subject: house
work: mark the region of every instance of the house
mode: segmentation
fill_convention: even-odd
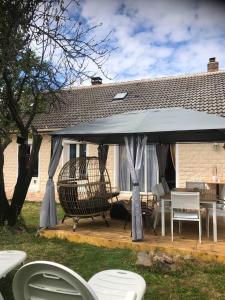
[[[225,71],[219,71],[218,63],[214,58],[210,58],[208,64],[208,72],[181,76],[175,76],[143,80],[138,80],[104,85],[99,77],[92,78],[92,85],[63,91],[62,96],[63,102],[60,108],[52,110],[50,114],[43,114],[35,119],[36,126],[43,136],[43,140],[39,155],[39,161],[34,172],[27,199],[41,199],[45,189],[49,161],[51,153],[51,138],[48,132],[85,122],[92,121],[97,118],[105,117],[114,114],[136,110],[142,110],[154,108],[183,107],[218,115],[225,116]],[[183,186],[187,180],[196,180],[211,181],[214,175],[225,181],[225,151],[222,144],[214,143],[196,143],[194,144],[181,144],[171,145],[171,150],[168,155],[168,161],[166,173],[167,181],[178,186]],[[127,168],[125,157],[125,150],[123,146],[110,146],[107,163],[107,167],[111,178],[112,186],[119,186],[122,191],[127,191],[131,190],[130,178]],[[151,187],[157,180],[157,162],[154,146],[148,145],[145,152],[145,163],[142,170],[141,191],[149,191]],[[88,144],[65,140],[63,154],[57,170],[56,177],[64,163],[73,157],[97,155],[97,145]],[[6,180],[6,190],[9,195],[15,184],[17,173],[11,170],[17,170],[17,158],[18,146],[14,138],[6,150],[4,171]],[[153,179],[148,177],[148,168],[155,168]]]

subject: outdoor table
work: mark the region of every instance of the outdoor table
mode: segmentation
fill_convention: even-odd
[[[212,194],[203,193],[202,195],[200,192],[200,204],[207,204],[211,206],[213,210],[213,238],[214,242],[217,242],[217,225],[216,206],[217,201],[216,197],[213,197]],[[162,236],[165,236],[165,202],[171,202],[171,194],[169,193],[161,197],[161,232]],[[184,192],[191,191],[183,188],[179,188],[181,189],[174,189],[174,191],[182,191]]]
[[[25,252],[21,251],[13,250],[6,250],[4,251],[0,251],[0,279],[6,276],[6,275],[17,267],[24,262],[27,256]],[[0,300],[3,300],[3,297],[0,291]]]

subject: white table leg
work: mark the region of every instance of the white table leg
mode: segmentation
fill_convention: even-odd
[[[0,293],[0,300],[4,300],[4,299],[1,292]]]
[[[161,230],[162,236],[165,236],[165,202],[162,198],[161,203]]]
[[[217,242],[217,223],[216,208],[216,202],[213,202],[213,236],[214,242]]]

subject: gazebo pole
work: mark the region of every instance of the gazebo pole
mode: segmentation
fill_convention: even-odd
[[[143,155],[145,147],[147,141],[147,137],[135,136],[124,136],[127,154],[127,158],[132,180],[133,185],[132,200],[132,241],[142,241],[144,238],[143,230],[142,215],[141,205],[140,198],[140,185],[139,187],[140,179],[140,170],[142,165]]]

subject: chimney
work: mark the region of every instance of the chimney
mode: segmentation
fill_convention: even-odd
[[[215,57],[211,57],[213,58],[209,58],[209,61],[207,65],[207,71],[210,72],[215,72],[219,70],[219,63],[217,62]]]
[[[101,85],[102,83],[102,78],[100,77],[91,77],[91,84],[94,85]]]

